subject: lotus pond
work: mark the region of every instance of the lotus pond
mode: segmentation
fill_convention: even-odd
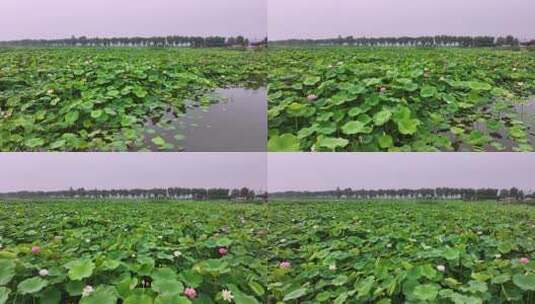
[[[533,151],[535,146],[535,124],[533,108],[529,106],[531,96],[535,94],[535,52],[485,49],[446,49],[325,47],[321,48],[292,48],[271,50],[269,58],[270,70],[268,81],[268,113],[269,137],[268,150],[273,151]],[[520,108],[533,111],[530,119],[518,112]]]
[[[167,113],[171,112],[179,116],[187,116],[189,108],[201,106],[207,108],[227,98],[224,94],[216,94],[218,89],[241,88],[258,89],[265,81],[265,67],[264,52],[217,49],[173,49],[99,48],[31,49],[0,49],[0,151],[141,151],[145,150],[168,151],[177,151],[185,149],[179,142],[186,136],[176,129],[170,139],[155,133],[147,133],[147,121],[158,121]],[[247,129],[248,122],[245,120],[243,129]],[[240,125],[241,120],[236,120],[236,124]],[[147,134],[152,135],[147,142]]]
[[[281,301],[290,303],[535,303],[535,209],[529,206],[505,205],[495,203],[437,202],[392,202],[382,201],[332,202],[313,203],[283,202],[271,204],[272,224],[269,236],[270,252],[269,287],[270,303]]]
[[[26,202],[0,203],[0,303],[19,304],[27,303],[138,304],[149,304],[226,303],[225,297],[231,296],[234,303],[252,304],[265,302],[267,269],[265,249],[265,208],[260,205],[236,204],[212,202],[170,202],[64,201],[60,202]]]
[[[83,303],[87,304],[146,303],[361,303],[535,303],[535,209],[529,206],[457,202],[396,202],[376,201],[274,202],[269,205],[221,202],[119,201],[101,201],[12,202],[0,204],[0,303]]]

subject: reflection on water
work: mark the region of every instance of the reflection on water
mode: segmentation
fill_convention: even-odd
[[[266,152],[267,128],[267,93],[265,89],[227,88],[229,89],[219,89],[214,92],[218,102],[200,107],[190,107],[185,114],[177,114],[169,109],[159,123],[151,121],[147,122],[147,132],[144,144],[153,151],[162,150],[150,140],[159,136],[167,143],[172,145],[165,151],[210,152]]]
[[[525,102],[519,103],[514,106],[516,110],[520,115],[520,119],[523,121],[533,129],[535,128],[535,95]]]

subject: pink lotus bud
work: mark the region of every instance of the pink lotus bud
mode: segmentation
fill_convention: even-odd
[[[224,247],[220,247],[219,249],[218,247],[218,253],[222,256],[224,256],[228,254],[228,249]]]
[[[307,100],[310,102],[316,101],[318,98],[318,96],[313,94],[311,94],[307,96]]]
[[[380,90],[381,93],[385,93],[386,91],[386,87],[381,87]]]
[[[41,248],[38,246],[34,246],[31,248],[31,252],[35,254],[39,254],[41,252]]]
[[[519,261],[520,263],[525,265],[529,263],[530,262],[528,258],[524,257],[522,258],[520,258]]]
[[[197,291],[193,288],[192,288],[189,287],[184,290],[184,295],[188,297],[189,299],[193,299],[197,297]]]
[[[291,267],[291,263],[287,261],[282,261],[284,262],[281,262],[279,266],[281,267],[279,268],[286,269],[287,269]]]

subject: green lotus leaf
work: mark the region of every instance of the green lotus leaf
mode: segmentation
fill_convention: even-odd
[[[515,127],[508,128],[510,129],[508,130],[511,137],[518,139],[518,138],[522,138],[526,137],[526,135],[524,131],[521,127],[517,126],[513,126]]]
[[[317,83],[321,81],[321,77],[313,76],[308,76],[310,77],[306,77],[303,83],[304,84],[308,86],[312,86],[317,84]]]
[[[332,284],[336,286],[342,286],[348,282],[349,281],[349,277],[345,275],[338,275],[334,280],[333,278]]]
[[[420,121],[416,119],[412,119],[406,118],[397,121],[398,129],[401,134],[407,135],[411,135],[417,132]]]
[[[103,114],[103,110],[98,109],[100,110],[95,110],[91,112],[91,117],[96,119],[100,118]]]
[[[403,84],[403,90],[404,90],[408,92],[413,92],[417,90],[418,89],[418,85],[417,84],[412,82],[408,82],[408,83]]]
[[[474,81],[470,81],[469,83],[468,81],[468,87],[472,89],[472,90],[481,91],[488,91],[492,89],[492,86],[489,84],[481,82]]]
[[[27,148],[35,149],[35,148],[43,146],[45,142],[42,138],[31,138],[25,142],[25,146],[29,147]]]
[[[184,282],[187,286],[195,288],[199,287],[202,284],[203,280],[203,276],[199,274],[196,272],[189,270],[180,273],[179,276],[180,280]]]
[[[62,295],[60,289],[55,287],[49,287],[43,291],[39,294],[40,303],[45,304],[60,304],[61,302]]]
[[[349,141],[345,139],[341,138],[323,137],[318,137],[317,144],[318,147],[322,148],[326,148],[330,150],[334,150],[338,148],[343,148],[349,144]]]
[[[151,139],[152,143],[154,143],[154,144],[159,146],[163,146],[167,144],[165,140],[162,137],[158,136],[156,137],[155,137]]]
[[[430,302],[428,301],[433,301],[437,298],[439,290],[435,285],[429,284],[425,284],[423,285],[419,285],[414,288],[413,295],[416,299],[423,301]]]
[[[132,295],[125,299],[124,304],[152,304],[154,303],[154,299],[150,296],[145,294],[134,294],[136,295]]]
[[[136,123],[137,122],[137,118],[133,116],[126,115],[121,118],[121,124],[123,127],[127,127],[132,125]]]
[[[158,295],[154,301],[154,304],[191,304],[192,302],[187,298],[182,296],[170,295],[162,296],[164,295]]]
[[[378,140],[379,146],[383,149],[387,149],[393,146],[394,144],[392,136],[388,135],[389,134],[385,134],[380,136],[379,135]]]
[[[363,113],[363,110],[362,109],[358,107],[355,107],[351,109],[348,113],[349,116],[354,117],[355,117]]]
[[[373,120],[376,126],[381,126],[388,122],[392,116],[392,112],[386,109],[383,109],[383,110],[377,113],[373,116]]]
[[[148,94],[148,93],[144,88],[137,86],[131,91],[139,98],[145,98]]]
[[[351,135],[360,133],[364,133],[365,127],[365,126],[362,122],[358,121],[351,121],[342,126],[342,131],[344,134]]]
[[[306,295],[307,291],[307,289],[305,288],[300,288],[295,290],[285,295],[283,301],[289,301],[297,299],[302,297]]]
[[[65,115],[65,122],[70,125],[74,124],[78,119],[79,117],[79,112],[77,111],[71,111]]]
[[[424,98],[430,98],[436,95],[438,92],[435,86],[425,86],[423,87],[422,87],[420,92],[420,96]]]
[[[214,274],[219,274],[227,272],[229,264],[226,262],[222,260],[218,259],[209,259],[197,265],[197,268],[202,272],[206,272]]]
[[[517,274],[513,276],[513,283],[520,288],[525,291],[535,291],[535,274],[531,273],[527,274]]]
[[[268,142],[268,152],[294,152],[300,150],[300,146],[298,138],[292,134],[284,134],[279,136],[277,135],[270,138]]]
[[[176,280],[177,276],[177,273],[172,269],[168,267],[163,267],[165,268],[159,268],[153,271],[151,275],[154,281],[159,280]]]
[[[79,304],[115,304],[118,298],[117,293],[114,287],[108,286],[101,286],[96,288],[96,289],[93,293],[86,297],[82,297]]]
[[[4,287],[0,287],[0,304],[6,304],[8,299],[11,292],[12,291],[8,288]]]
[[[16,265],[14,261],[10,259],[0,259],[0,286],[3,286],[8,284],[12,279],[15,275],[15,267]]]
[[[265,294],[265,290],[263,286],[258,283],[254,281],[250,281],[249,283],[248,281],[248,285],[258,296],[262,296]]]
[[[173,295],[178,295],[183,292],[184,288],[183,284],[180,282],[176,280],[170,279],[161,279],[153,281],[152,285],[152,289],[159,294],[164,296]]]
[[[450,261],[459,259],[460,255],[460,254],[459,250],[452,248],[448,248],[444,250],[442,254],[445,259]]]
[[[373,276],[368,276],[367,278],[359,282],[358,283],[357,292],[358,292],[357,296],[360,298],[362,298],[368,295],[372,289],[375,283],[375,277]]]
[[[24,280],[17,285],[17,289],[20,294],[34,294],[40,291],[47,286],[48,286],[48,281],[43,279],[39,277],[35,277]]]
[[[91,277],[96,266],[91,260],[87,259],[78,259],[80,260],[75,260],[68,263],[64,267],[68,269],[68,276],[71,280],[78,281],[87,278]]]

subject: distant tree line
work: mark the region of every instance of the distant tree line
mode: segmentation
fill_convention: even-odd
[[[238,189],[212,188],[207,189],[203,188],[167,188],[137,189],[91,190],[82,188],[57,191],[25,191],[4,193],[0,193],[0,199],[17,198],[23,199],[56,198],[113,199],[113,198],[122,199],[167,199],[190,200],[247,200],[262,199],[267,195],[263,193],[258,194],[254,191],[246,187]]]
[[[327,46],[345,45],[356,46],[413,46],[434,47],[438,46],[443,47],[483,47],[506,46],[520,46],[520,40],[510,35],[505,37],[481,36],[460,36],[438,35],[437,36],[403,37],[362,37],[356,38],[352,36],[345,37],[339,36],[337,38],[321,39],[296,39],[273,41],[269,43],[273,45],[290,46],[304,46],[308,45]],[[525,44],[529,45],[535,45],[535,39]]]
[[[488,188],[479,189],[469,188],[445,188],[398,189],[354,190],[350,188],[342,189],[338,188],[331,191],[316,191],[312,192],[298,191],[294,191],[271,193],[269,197],[276,198],[305,198],[316,199],[325,198],[348,199],[458,199],[470,201],[485,200],[511,200],[522,201],[527,197],[524,192],[518,188],[504,189],[503,190]]]
[[[85,36],[77,37],[73,36],[70,38],[46,40],[48,39],[33,39],[6,41],[0,41],[0,47],[14,46],[19,47],[73,47],[77,46],[86,47],[155,47],[192,47],[196,48],[207,47],[220,47],[237,46],[246,47],[250,45],[257,45],[267,44],[267,38],[260,42],[251,43],[248,39],[242,36],[230,37],[212,36],[208,37],[174,36],[142,37],[125,37],[103,38],[96,37],[90,38]]]

